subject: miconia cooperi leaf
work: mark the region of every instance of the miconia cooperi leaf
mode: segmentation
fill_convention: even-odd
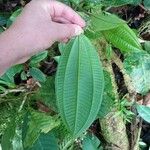
[[[100,108],[103,94],[104,82],[103,74],[103,70],[97,53],[94,47],[86,36],[80,34],[80,36],[71,41],[67,44],[62,56],[61,56],[57,72],[56,79],[56,95],[58,108],[63,121],[69,130],[73,134],[74,138],[78,136],[88,128],[95,119],[97,115]]]
[[[100,31],[110,30],[115,28],[123,24],[126,24],[126,22],[118,17],[112,14],[108,13],[104,12],[106,13],[94,14],[92,14],[90,20],[91,18],[91,28],[92,30],[97,32]]]
[[[133,52],[141,50],[142,48],[138,39],[135,33],[129,28],[127,24],[122,24],[124,25],[121,25],[116,28],[109,30],[104,31],[102,32],[104,36],[114,47],[118,48],[123,52],[127,53],[128,52]]]

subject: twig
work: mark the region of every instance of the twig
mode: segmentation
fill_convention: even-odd
[[[19,108],[18,113],[21,112],[22,109],[27,99],[28,93],[24,96],[24,97],[22,102]]]
[[[18,89],[10,89],[6,90],[3,94],[0,94],[1,99],[3,97],[4,97],[10,93],[15,93],[22,92],[26,92],[28,90],[26,89],[25,89],[22,87]]]

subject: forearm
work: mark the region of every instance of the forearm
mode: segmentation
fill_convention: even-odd
[[[19,33],[12,29],[9,29],[7,30],[1,34],[0,35],[0,75],[5,72],[7,68],[11,67],[12,65],[16,64],[21,60],[25,58],[26,56],[27,51],[30,51],[27,49],[29,49],[26,43],[25,39],[22,38],[26,37],[20,33]]]
[[[4,71],[5,73],[6,69],[17,63],[24,62],[28,58],[36,53],[40,52],[42,50],[49,48],[53,43],[57,41],[61,42],[63,41],[65,42],[72,37],[76,36],[84,32],[83,31],[82,29],[85,25],[85,21],[73,10],[67,6],[61,3],[56,1],[42,0],[33,0],[27,5],[25,7],[20,15],[9,29],[0,35],[0,76]]]

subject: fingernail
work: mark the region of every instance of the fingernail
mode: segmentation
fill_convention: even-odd
[[[77,36],[83,33],[84,33],[83,29],[79,26],[78,25],[75,29],[75,36]]]

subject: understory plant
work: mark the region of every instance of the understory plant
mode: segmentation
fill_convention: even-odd
[[[66,44],[61,43],[57,43],[50,49],[35,55],[28,60],[25,64],[21,64],[8,69],[4,75],[0,79],[0,104],[2,108],[7,108],[8,112],[3,116],[4,109],[2,109],[0,115],[2,119],[1,124],[1,142],[2,150],[59,150],[57,149],[65,150],[69,149],[98,150],[108,149],[117,150],[136,150],[140,149],[139,143],[140,139],[142,118],[150,123],[150,108],[146,106],[137,104],[137,95],[141,95],[144,104],[145,97],[149,94],[150,88],[150,55],[148,50],[150,47],[144,48],[140,41],[140,36],[128,26],[127,22],[122,19],[118,16],[109,12],[111,7],[118,7],[126,4],[137,5],[141,4],[140,0],[125,1],[95,0],[64,0],[63,2],[71,7],[75,10],[86,20],[87,24],[84,30],[84,33],[77,37],[73,38]],[[12,14],[10,18],[2,16],[3,21],[0,22],[2,32],[9,27],[22,10],[19,8]],[[49,75],[42,68],[43,63],[51,59],[57,63],[57,72]],[[120,92],[117,76],[115,68],[117,68],[122,76],[121,81],[126,88],[126,92]],[[135,129],[132,136],[127,134],[127,125],[134,125]],[[150,5],[148,1],[144,0],[145,9],[149,9]],[[144,44],[148,42],[144,41]],[[59,52],[55,52],[59,49]]]

